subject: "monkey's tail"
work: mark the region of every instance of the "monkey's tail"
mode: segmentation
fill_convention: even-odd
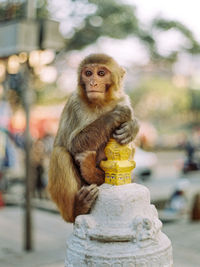
[[[65,221],[70,222],[74,222],[75,218],[74,213],[74,208],[75,196],[77,192],[80,188],[80,180],[77,173],[73,160],[69,152],[68,153],[64,147],[54,147],[53,151],[51,155],[49,170],[48,190],[52,199],[56,204],[59,209],[61,214]]]

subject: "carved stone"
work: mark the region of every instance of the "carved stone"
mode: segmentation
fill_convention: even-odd
[[[133,183],[119,186],[114,186],[107,184],[103,184],[99,189],[99,196],[97,201],[90,214],[78,216],[75,221],[73,233],[67,242],[67,249],[65,267],[118,267],[151,267],[168,267],[172,266],[172,250],[171,243],[165,234],[161,232],[162,223],[158,218],[157,212],[154,206],[150,204],[150,194],[148,189],[141,185]]]

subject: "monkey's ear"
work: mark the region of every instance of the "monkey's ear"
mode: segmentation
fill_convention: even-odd
[[[122,80],[124,76],[126,74],[126,70],[122,67],[120,67],[120,76]]]

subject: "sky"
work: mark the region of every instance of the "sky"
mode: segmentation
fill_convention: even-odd
[[[150,19],[151,19],[158,14],[170,19],[176,19],[183,23],[190,28],[195,33],[195,37],[200,41],[200,15],[199,11],[200,7],[200,2],[197,0],[123,0],[126,2],[130,4],[134,4],[137,8],[140,19],[145,21],[147,24]]]
[[[130,4],[134,4],[137,8],[137,13],[140,20],[147,24],[157,15],[161,16],[167,19],[177,20],[184,24],[193,32],[196,39],[200,42],[200,1],[196,0],[164,0],[166,1],[158,0],[123,0]],[[188,55],[180,55],[179,60],[175,67],[175,72],[186,74],[193,73],[199,76],[199,57],[195,56],[195,58]],[[164,54],[169,50],[182,45],[184,38],[179,34],[173,32],[173,29],[172,31],[164,33],[158,37],[158,43],[160,48]]]

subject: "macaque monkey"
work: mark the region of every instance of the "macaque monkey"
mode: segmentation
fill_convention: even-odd
[[[112,58],[104,54],[92,54],[84,59],[81,63],[78,70],[78,86],[77,91],[70,96],[65,106],[61,116],[59,127],[55,140],[50,162],[48,188],[52,198],[56,203],[64,219],[69,222],[73,222],[78,215],[88,213],[95,201],[98,195],[98,185],[104,183],[105,176],[104,172],[99,166],[101,161],[106,159],[104,152],[104,148],[111,137],[121,144],[127,144],[134,139],[139,129],[137,120],[134,116],[130,103],[129,98],[123,91],[122,83],[125,72]]]

